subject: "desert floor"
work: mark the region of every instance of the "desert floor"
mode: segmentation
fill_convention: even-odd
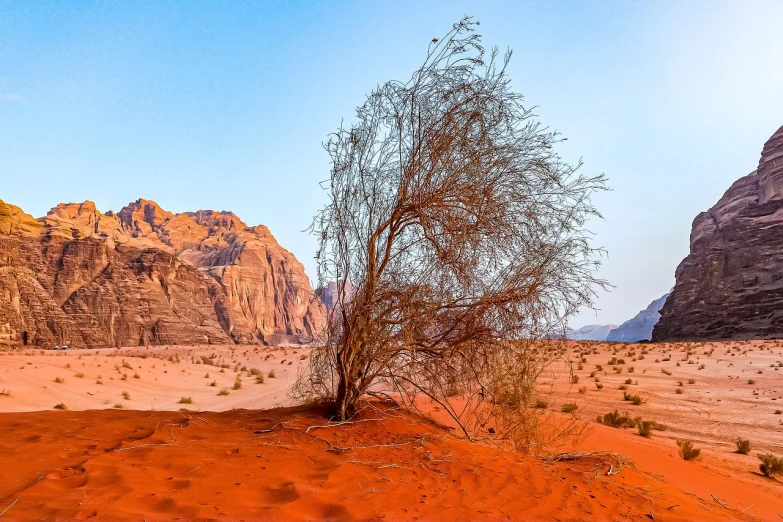
[[[176,410],[182,407],[199,410],[223,411],[235,408],[262,409],[290,405],[289,390],[299,371],[307,362],[309,348],[219,345],[193,347],[183,346],[163,346],[115,349],[54,351],[35,350],[0,352],[0,412],[16,412],[48,410],[61,403],[71,410],[103,409]],[[263,383],[258,383],[259,376],[263,376]]]
[[[330,425],[318,409],[292,408],[288,392],[299,370],[307,363],[308,347],[169,347],[99,350],[0,352],[0,503],[0,517],[6,520],[246,520],[267,519],[402,520],[510,519],[585,520],[783,520],[783,484],[759,474],[757,452],[783,453],[783,371],[783,343],[756,341],[739,343],[621,344],[570,342],[565,345],[573,365],[555,364],[541,386],[550,393],[545,411],[563,419],[562,404],[574,403],[587,431],[584,436],[552,451],[592,453],[578,460],[555,460],[516,454],[464,441],[414,415],[370,408],[351,424]],[[595,417],[615,410],[666,425],[647,439],[632,429],[615,429],[595,422]],[[677,455],[677,439],[689,439],[703,452],[699,460],[686,462]],[[749,455],[734,454],[736,437],[750,438],[754,448]],[[624,400],[622,386],[643,400],[638,406]],[[69,410],[53,409],[63,403]]]

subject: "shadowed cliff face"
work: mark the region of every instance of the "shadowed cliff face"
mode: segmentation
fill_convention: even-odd
[[[767,338],[783,337],[783,126],[764,145],[757,170],[735,182],[713,208],[695,217],[690,238],[690,253],[677,267],[675,287],[661,311],[661,318],[653,330],[653,341]]]
[[[232,213],[207,211],[174,215],[150,201],[139,200],[116,213],[101,214],[91,202],[59,205],[38,221],[14,206],[0,202],[0,345],[49,347],[58,343],[81,347],[127,346],[154,344],[254,343],[309,342],[325,324],[322,306],[316,301],[302,265],[276,242],[265,226],[249,227]]]

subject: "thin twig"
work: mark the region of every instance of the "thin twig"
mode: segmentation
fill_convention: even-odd
[[[363,419],[365,420],[351,421],[345,421],[333,423],[328,425],[324,425],[312,426],[308,427],[305,432],[307,434],[313,429],[325,428],[329,428],[338,426],[342,425],[373,421],[377,421],[379,419]]]
[[[728,510],[727,506],[721,502],[712,494],[711,495],[711,496],[715,502],[719,504],[723,508]]]
[[[12,507],[17,503],[19,499],[18,498],[10,505],[1,513],[0,512],[0,517],[1,517]]]
[[[160,446],[169,446],[174,447],[187,448],[181,445],[164,443],[162,444],[145,444],[116,449],[113,452],[123,451],[137,448],[155,446],[155,447]]]

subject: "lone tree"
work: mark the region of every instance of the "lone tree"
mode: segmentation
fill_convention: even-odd
[[[331,309],[323,347],[313,350],[308,371],[300,377],[294,392],[301,398],[333,401],[335,420],[352,418],[362,396],[386,397],[411,408],[422,394],[439,403],[460,425],[468,436],[484,434],[530,438],[535,426],[536,380],[558,350],[535,340],[564,329],[565,319],[581,307],[592,303],[595,285],[605,284],[594,276],[597,251],[590,246],[585,221],[597,213],[590,200],[592,193],[605,188],[604,176],[585,177],[553,151],[561,136],[541,126],[510,85],[506,69],[512,53],[499,60],[496,48],[487,55],[474,28],[479,24],[466,16],[443,39],[432,39],[425,61],[407,82],[391,81],[375,89],[357,110],[355,123],[332,134],[325,147],[331,157],[331,178],[325,186],[330,202],[316,215],[311,229],[321,239],[317,256],[319,283],[339,282],[335,305]]]

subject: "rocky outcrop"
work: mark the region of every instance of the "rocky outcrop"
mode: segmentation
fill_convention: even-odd
[[[623,323],[618,327],[609,333],[606,340],[612,342],[637,342],[641,340],[650,340],[652,336],[652,332],[654,327],[660,319],[660,311],[669,295],[668,292],[661,297],[655,300],[645,309],[641,311],[631,319]]]
[[[653,331],[653,341],[721,339],[783,338],[783,126],[764,145],[757,170],[736,181],[713,208],[695,217],[690,238],[690,253],[676,269],[676,284],[661,311],[661,317]]]
[[[262,343],[307,342],[319,334],[325,321],[323,307],[314,295],[301,264],[277,243],[265,226],[249,227],[232,213],[207,211],[179,214],[167,212],[151,201],[140,200],[116,212],[100,213],[91,202],[57,205],[43,218],[36,220],[14,206],[0,201],[0,345],[46,347],[60,343],[80,347],[130,346],[149,344]]]

